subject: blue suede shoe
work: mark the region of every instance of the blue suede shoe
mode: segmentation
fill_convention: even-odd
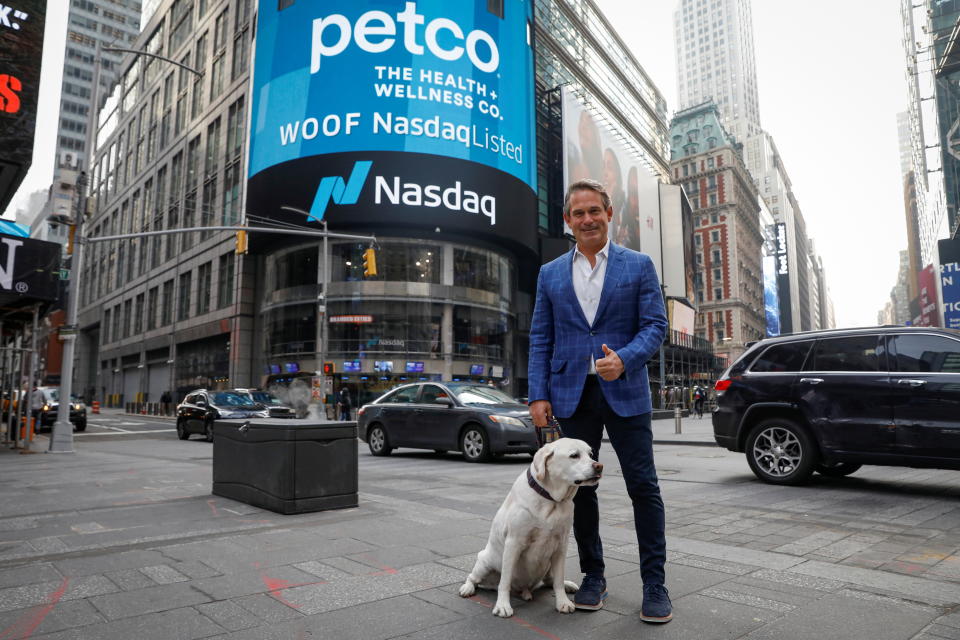
[[[574,603],[577,609],[590,610],[598,610],[602,608],[608,596],[605,579],[601,576],[586,575],[583,580],[581,585],[574,596]]]
[[[643,585],[643,600],[641,614],[641,620],[650,623],[665,623],[672,620],[672,606],[667,589],[664,585],[660,584]]]

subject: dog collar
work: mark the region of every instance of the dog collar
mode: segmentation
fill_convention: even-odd
[[[529,486],[535,491],[542,496],[551,501],[556,502],[549,492],[538,483],[532,474],[528,466],[527,473],[527,478]]]

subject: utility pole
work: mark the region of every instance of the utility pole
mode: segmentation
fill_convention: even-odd
[[[60,328],[60,338],[63,342],[63,348],[57,419],[52,428],[48,451],[52,453],[73,453],[73,427],[70,421],[70,412],[72,400],[73,370],[76,341],[78,336],[77,323],[79,288],[78,284],[81,276],[83,251],[83,224],[87,207],[87,171],[92,165],[92,157],[96,140],[99,105],[99,90],[101,71],[101,46],[98,38],[95,48],[93,81],[91,91],[91,99],[87,116],[87,126],[84,150],[76,183],[77,191],[76,207],[74,211],[73,252],[69,282],[65,325]]]

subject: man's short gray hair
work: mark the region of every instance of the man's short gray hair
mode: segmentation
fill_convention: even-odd
[[[611,198],[605,189],[603,184],[598,181],[591,179],[582,179],[571,184],[568,188],[564,199],[563,210],[563,215],[569,215],[570,209],[570,200],[573,193],[580,190],[590,190],[599,194],[601,198],[602,204],[605,210],[610,208],[611,204]]]

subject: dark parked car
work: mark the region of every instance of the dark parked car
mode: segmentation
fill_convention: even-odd
[[[271,418],[294,418],[298,417],[295,410],[278,397],[270,392],[258,389],[245,389],[240,388],[231,390],[248,398],[251,403],[256,403],[264,405],[267,409]]]
[[[49,386],[42,386],[30,392],[41,394],[43,403],[39,410],[37,429],[46,428],[52,428],[57,419],[59,410],[59,387]],[[86,406],[81,399],[74,396],[70,405],[69,419],[76,431],[85,431],[87,424],[87,417]]]
[[[358,430],[361,440],[367,443],[373,455],[389,455],[394,448],[401,447],[432,449],[440,453],[458,449],[468,462],[486,461],[493,455],[508,453],[534,453],[537,448],[536,434],[527,407],[499,390],[482,384],[426,382],[405,385],[390,391],[372,403],[362,406],[358,412]]]
[[[249,397],[231,391],[197,390],[187,395],[182,403],[177,406],[176,419],[177,436],[182,440],[188,439],[191,434],[203,434],[208,442],[213,441],[213,424],[216,419],[268,418],[268,409],[262,404],[252,402]]]
[[[760,341],[748,349],[716,382],[717,407],[712,415],[716,443],[732,451],[745,452],[749,466],[762,481],[777,484],[800,484],[815,471],[828,476],[844,476],[854,472],[863,464],[960,469],[960,332],[948,329],[888,326],[863,329],[837,330],[796,334]]]

